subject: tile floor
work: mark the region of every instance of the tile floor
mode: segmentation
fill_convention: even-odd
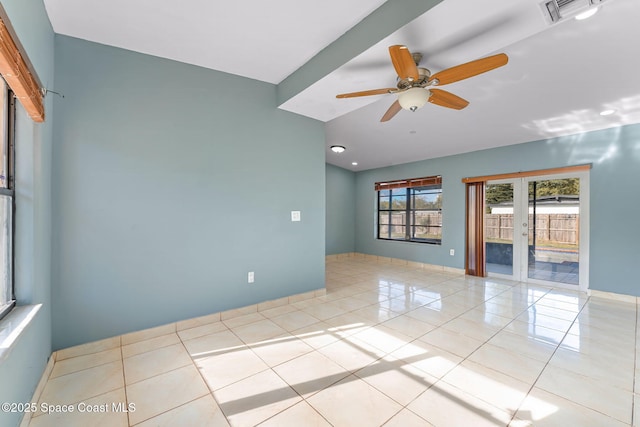
[[[637,304],[587,296],[576,292],[428,270],[353,258],[327,263],[327,295],[188,329],[130,343],[120,337],[60,353],[39,401],[51,405],[73,404],[74,412],[39,413],[31,419],[31,426],[309,426],[619,426],[632,425],[638,417],[636,388]]]

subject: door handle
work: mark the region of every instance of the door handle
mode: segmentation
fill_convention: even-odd
[[[526,236],[529,234],[527,232],[523,232],[522,235],[522,236]]]

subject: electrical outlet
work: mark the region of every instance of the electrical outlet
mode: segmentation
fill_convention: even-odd
[[[450,256],[454,256],[455,255],[455,251],[454,249],[450,249],[449,254],[450,252]]]
[[[255,277],[254,272],[248,272],[248,283],[254,283],[255,279]]]

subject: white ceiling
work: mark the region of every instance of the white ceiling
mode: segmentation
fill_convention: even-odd
[[[327,162],[355,171],[465,152],[640,122],[640,91],[638,43],[640,39],[640,0],[604,0],[597,15],[583,22],[570,19],[551,25],[545,20],[539,0],[446,0],[382,40],[376,40],[371,47],[282,103],[281,108],[326,122]],[[328,0],[302,3],[291,0],[224,2],[207,0],[157,1],[44,0],[54,32],[278,84],[385,2],[381,0]],[[411,51],[424,53],[421,64],[434,72],[497,52],[507,52],[511,61],[504,67],[444,88],[470,101],[470,106],[460,112],[429,104],[416,112],[402,111],[388,123],[378,121],[395,98],[395,94],[353,99],[336,99],[334,94],[395,86],[395,74],[386,48],[394,44],[406,44]],[[344,145],[348,151],[338,156],[327,149],[332,144]],[[612,107],[617,112],[604,118],[598,113]]]

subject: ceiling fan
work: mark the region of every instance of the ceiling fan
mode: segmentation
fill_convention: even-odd
[[[429,102],[444,107],[460,110],[466,107],[470,103],[462,98],[447,91],[442,90],[435,87],[452,83],[475,76],[505,65],[508,61],[508,56],[502,53],[487,57],[449,68],[431,75],[429,70],[418,65],[422,57],[420,53],[412,54],[406,46],[402,45],[389,46],[391,61],[398,76],[397,88],[387,88],[340,94],[335,97],[340,98],[349,98],[393,93],[398,94],[398,98],[390,107],[381,119],[381,123],[391,119],[402,109],[415,111]]]

